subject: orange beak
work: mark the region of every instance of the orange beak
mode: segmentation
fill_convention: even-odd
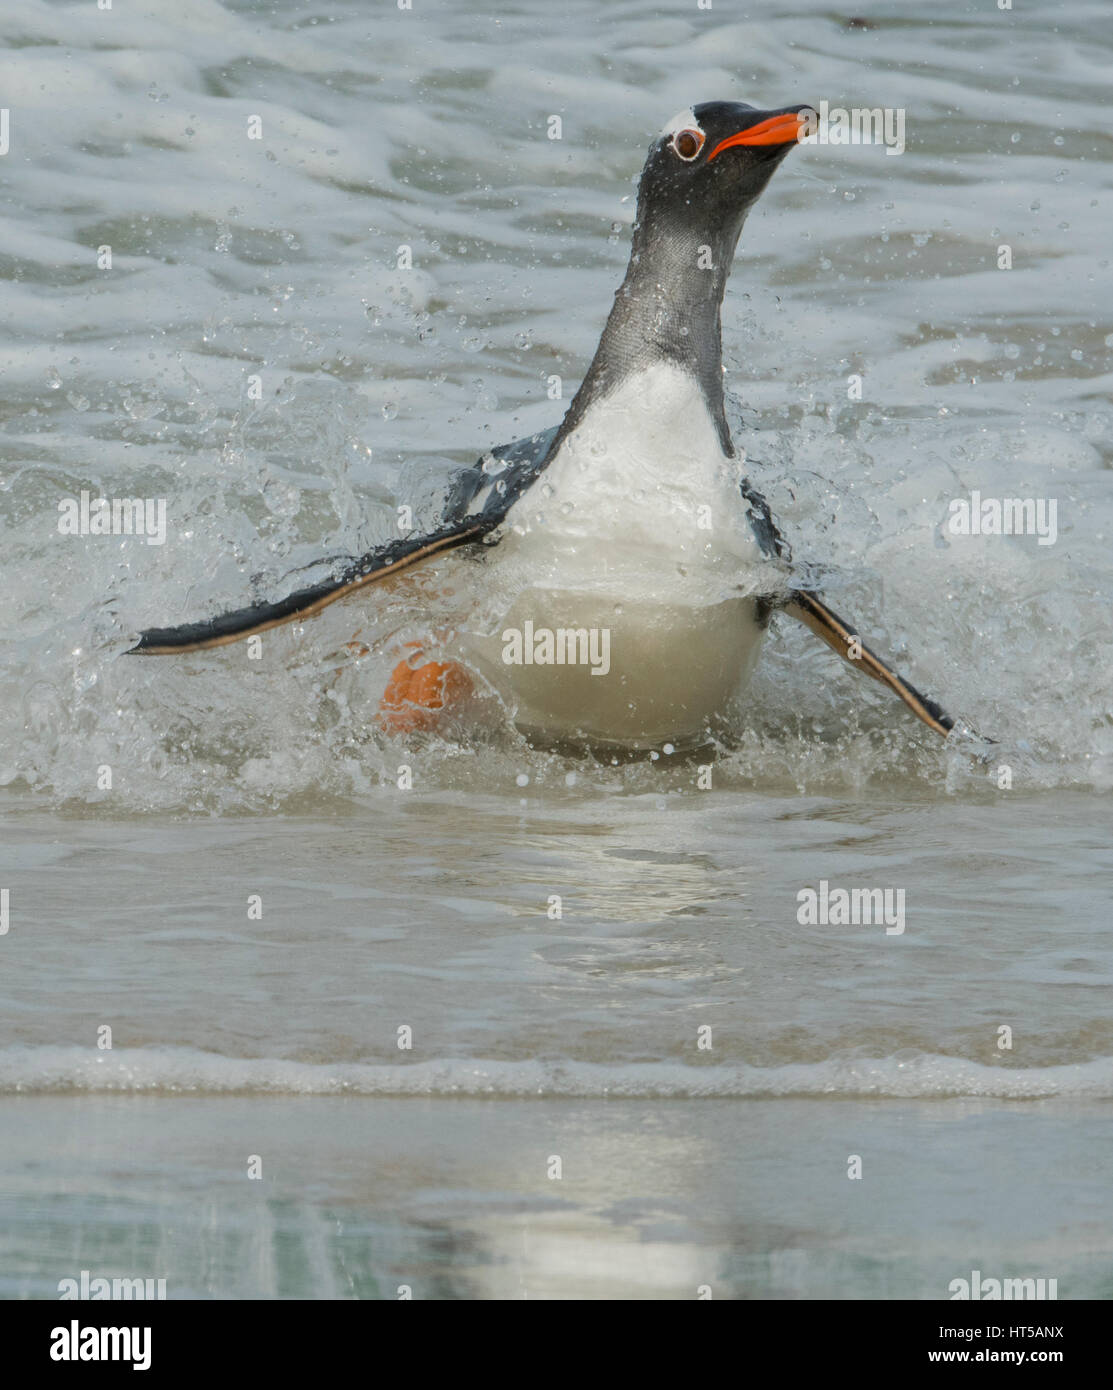
[[[708,163],[725,149],[738,145],[751,146],[779,145],[797,142],[805,117],[805,113],[791,112],[770,117],[721,141],[708,156]]]

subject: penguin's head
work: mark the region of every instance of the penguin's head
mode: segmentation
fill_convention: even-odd
[[[714,226],[726,231],[742,222],[786,154],[795,145],[804,126],[800,116],[814,109],[805,104],[763,111],[744,103],[708,102],[687,109],[671,120],[651,147],[639,186],[639,218],[676,216],[691,225]]]

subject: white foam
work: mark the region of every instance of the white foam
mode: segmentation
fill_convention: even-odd
[[[543,1097],[683,1100],[800,1097],[883,1097],[913,1099],[974,1097],[1016,1100],[1061,1097],[1100,1099],[1113,1098],[1113,1058],[1041,1068],[990,1066],[960,1058],[923,1054],[911,1057],[843,1058],[765,1068],[746,1065],[693,1067],[670,1063],[607,1065],[592,1063],[448,1059],[425,1062],[317,1064],[270,1058],[233,1058],[191,1049],[128,1049],[102,1053],[74,1047],[13,1047],[0,1051],[0,1094],[38,1094],[59,1092],[284,1095],[354,1095],[408,1097]]]

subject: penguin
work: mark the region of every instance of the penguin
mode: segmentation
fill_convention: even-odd
[[[194,623],[144,631],[131,653],[164,655],[217,647],[321,612],[326,606],[454,550],[476,561],[481,595],[474,620],[459,623],[446,650],[430,653],[423,642],[395,667],[379,706],[379,723],[391,733],[427,729],[480,686],[495,689],[518,729],[536,743],[633,750],[704,745],[716,736],[749,682],[774,611],[798,620],[856,669],[885,686],[935,733],[947,738],[955,721],[864,643],[854,624],[835,613],[797,565],[764,497],[750,484],[734,446],[724,410],[720,315],[724,291],[744,222],[778,167],[805,130],[810,105],[761,110],[745,103],[716,101],[693,106],[674,116],[651,145],[640,180],[630,260],[589,368],[560,425],[499,447],[456,475],[435,528],[396,539],[334,566],[332,577],[270,601]]]

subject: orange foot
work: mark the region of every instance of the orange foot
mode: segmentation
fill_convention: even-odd
[[[395,667],[379,704],[378,719],[380,725],[390,733],[424,732],[435,728],[442,712],[460,701],[474,690],[472,679],[466,668],[459,663],[429,661],[415,668],[404,660]]]

